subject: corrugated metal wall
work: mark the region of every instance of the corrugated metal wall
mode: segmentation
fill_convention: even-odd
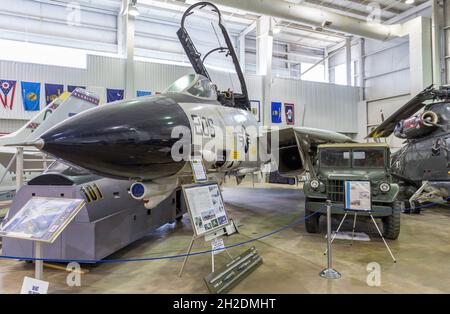
[[[7,126],[3,119],[10,119],[21,120],[18,125],[31,118],[36,113],[24,111],[21,94],[20,81],[41,82],[41,108],[45,101],[44,83],[51,83],[64,84],[66,89],[68,84],[86,86],[91,90],[101,94],[101,98],[105,100],[105,88],[124,88],[124,60],[115,58],[99,56],[88,56],[87,69],[80,69],[4,61],[0,61],[0,79],[8,79],[17,80],[18,82],[13,110],[6,110],[0,107],[0,132],[11,132],[11,127]],[[301,125],[304,109],[306,107],[306,114],[305,125],[348,133],[356,133],[357,129],[356,107],[359,100],[358,89],[354,87],[276,78],[274,81],[272,101],[288,102],[296,104],[296,124]],[[136,61],[136,74],[135,79],[136,89],[160,92],[164,90],[178,78],[188,73],[192,73],[192,68],[174,65],[152,63]],[[254,75],[246,75],[250,99],[262,101],[263,89],[262,78]],[[224,72],[210,71],[211,75],[222,91],[231,86],[237,87],[236,75]],[[266,102],[266,107],[261,109],[266,122],[270,122],[270,103]]]
[[[383,42],[372,40],[366,40],[365,50],[366,54],[365,63],[366,85],[367,113],[368,120],[367,122],[369,131],[374,127],[381,123],[381,110],[386,118],[391,115],[411,98],[410,89],[410,84],[409,43],[408,38],[401,38],[387,42]],[[402,141],[392,136],[387,141],[392,147],[397,148],[402,146]]]
[[[304,126],[326,129],[346,133],[357,133],[358,124],[357,117],[357,104],[359,100],[359,89],[355,87],[334,85],[330,84],[296,80],[282,79],[276,79],[273,86],[272,93],[273,101],[277,101],[295,104],[295,118],[297,126],[301,126],[304,119],[305,123]],[[270,111],[266,109],[265,122],[270,123],[271,118]],[[285,125],[284,118],[283,125]]]

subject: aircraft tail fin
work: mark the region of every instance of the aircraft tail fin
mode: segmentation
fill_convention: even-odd
[[[44,108],[20,129],[13,133],[0,137],[0,146],[21,146],[16,144],[36,141],[42,134],[60,122],[68,118],[84,111],[98,106],[99,102],[99,97],[92,93],[80,88],[76,88],[72,93],[65,92]]]

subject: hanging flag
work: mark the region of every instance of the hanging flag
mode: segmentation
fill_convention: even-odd
[[[22,81],[21,84],[22,94],[22,98],[25,111],[39,111],[40,109],[40,93],[41,83],[27,82]]]
[[[124,90],[118,89],[108,89],[107,87],[107,101],[108,103],[124,99]]]
[[[141,97],[148,96],[152,95],[152,92],[144,91],[142,91],[138,90],[137,93],[137,97]]]
[[[272,123],[281,123],[282,121],[282,113],[281,115],[282,107],[282,103],[280,102],[272,102],[271,110],[272,114]]]
[[[0,92],[1,90],[0,96],[1,104],[2,102],[4,108],[12,110],[14,99],[16,85],[16,81],[8,80],[0,80]]]
[[[77,88],[87,89],[86,88],[85,86],[78,86],[72,85],[68,85],[68,92],[71,93]]]
[[[50,84],[46,83],[45,86],[46,103],[47,105],[49,104],[61,95],[64,91],[64,85],[58,84]]]
[[[294,125],[295,123],[295,113],[294,104],[285,104],[285,108],[286,124],[289,125]]]

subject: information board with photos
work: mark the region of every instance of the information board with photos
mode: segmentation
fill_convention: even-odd
[[[196,236],[201,236],[225,227],[230,223],[224,205],[223,199],[218,184],[214,183],[215,184],[196,185],[184,187],[183,188],[184,193],[194,230]]]
[[[52,243],[76,215],[84,205],[84,200],[80,199],[50,198],[44,197],[33,197],[12,217],[8,219],[7,223],[0,229],[0,236],[38,241],[48,243]]]
[[[350,210],[359,211],[372,211],[371,200],[371,186],[370,181],[345,181],[345,205],[346,209]]]

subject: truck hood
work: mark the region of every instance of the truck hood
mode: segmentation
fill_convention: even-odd
[[[382,170],[372,170],[368,171],[360,170],[334,170],[325,172],[321,171],[322,175],[329,180],[366,180],[374,182],[382,180],[386,180],[387,175],[383,168]]]

